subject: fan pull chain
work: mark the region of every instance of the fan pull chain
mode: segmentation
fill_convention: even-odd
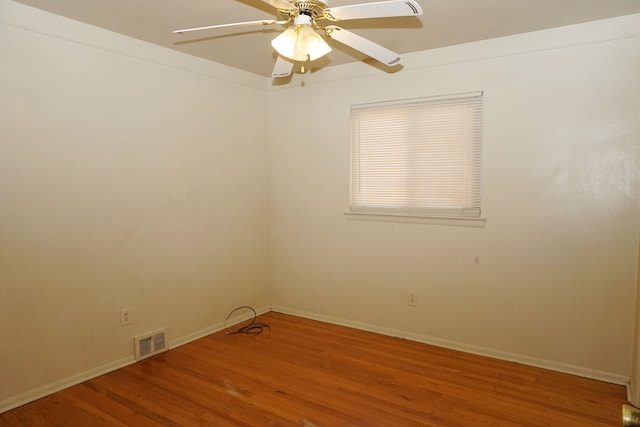
[[[307,55],[307,59],[301,63],[301,67],[300,70],[302,74],[305,74],[306,69],[305,64],[310,61],[309,57]]]

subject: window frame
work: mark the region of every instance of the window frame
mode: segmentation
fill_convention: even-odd
[[[347,216],[352,219],[369,219],[391,221],[410,221],[435,220],[440,223],[448,223],[452,220],[462,220],[470,225],[483,225],[485,220],[482,216],[482,157],[484,110],[484,92],[471,92],[455,94],[355,105],[351,106],[350,201]],[[360,120],[363,114],[373,116],[376,111],[381,111],[383,116],[399,113],[400,119],[391,118],[392,132],[408,132],[408,136],[402,137],[399,145],[392,136],[383,136],[380,141],[361,141],[362,130]],[[366,186],[384,188],[371,190],[362,190],[364,163],[376,157],[365,157],[360,153],[363,144],[380,145],[384,148],[373,148],[370,156],[387,155],[390,147],[395,150],[392,155],[397,158],[388,164],[385,159],[378,168],[372,167],[372,171],[381,173],[377,183],[371,184],[376,178],[372,178]],[[434,159],[441,161],[441,153],[432,158],[423,152],[441,149],[452,141],[453,147],[464,151],[453,156],[459,170],[456,174],[446,168],[433,172],[436,168],[431,164],[426,166],[423,160],[414,171],[415,156],[425,158],[428,164]],[[436,176],[430,181],[441,182],[449,176],[460,182],[453,191],[442,191],[448,196],[433,196],[444,186],[430,183],[429,175]],[[445,111],[444,120],[453,120],[454,126],[448,126],[445,132],[452,132],[441,138],[442,127],[441,119],[435,120],[433,125],[424,125],[430,116],[439,114],[440,110]],[[371,128],[384,122],[374,122],[364,125],[365,132],[374,133]],[[403,129],[404,113],[409,114],[407,129]],[[415,138],[416,127],[420,129],[418,142]],[[445,161],[451,161],[451,153],[447,151]],[[398,147],[408,153],[397,155]],[[390,168],[395,171],[388,175],[385,168]],[[414,122],[414,113],[422,116]],[[419,180],[426,183],[413,184]],[[418,193],[420,197],[415,197],[412,193]],[[395,188],[388,191],[383,187]],[[421,149],[423,154],[415,155]],[[433,137],[434,132],[438,133],[438,137]],[[403,178],[408,184],[402,184]]]

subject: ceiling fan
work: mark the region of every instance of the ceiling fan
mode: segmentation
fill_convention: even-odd
[[[281,25],[286,26],[291,23],[285,30],[271,42],[272,46],[279,54],[271,77],[286,77],[291,75],[295,62],[302,62],[302,73],[305,61],[312,61],[328,53],[332,50],[320,34],[328,37],[363,53],[389,66],[399,64],[402,58],[396,53],[354,33],[334,25],[327,25],[331,22],[359,19],[412,16],[422,15],[423,11],[420,5],[414,0],[391,0],[334,7],[329,7],[328,0],[311,0],[307,1],[285,0],[260,0],[274,7],[283,19],[279,20],[260,20],[191,28],[172,31],[176,34],[227,27],[270,25]]]

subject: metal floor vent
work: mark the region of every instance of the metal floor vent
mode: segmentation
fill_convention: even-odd
[[[140,360],[167,350],[165,334],[165,329],[148,334],[139,336],[134,338],[135,354],[136,360]]]

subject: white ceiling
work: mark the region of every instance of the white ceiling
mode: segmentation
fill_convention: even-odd
[[[265,76],[270,76],[276,56],[269,42],[282,30],[282,26],[224,28],[180,35],[173,35],[172,30],[209,25],[276,18],[276,10],[265,1],[256,0],[19,0],[14,1],[176,50]],[[424,9],[424,15],[417,17],[342,21],[337,25],[352,31],[400,54],[463,43],[636,13],[640,13],[640,0],[417,0]],[[376,67],[375,62],[352,50],[329,40],[334,50],[327,56],[316,61],[314,67],[326,67],[365,59]],[[329,0],[330,7],[377,1],[373,0]]]

